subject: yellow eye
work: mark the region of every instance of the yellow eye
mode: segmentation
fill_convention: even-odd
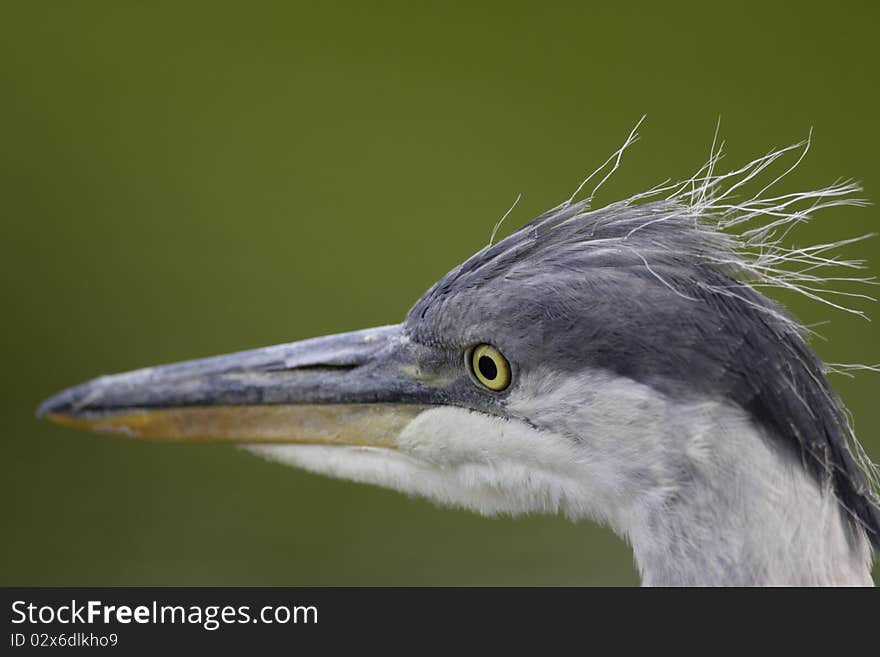
[[[505,357],[495,348],[487,344],[480,344],[473,349],[470,356],[470,366],[473,374],[483,386],[493,391],[500,392],[507,388],[511,381],[511,372],[509,364]]]

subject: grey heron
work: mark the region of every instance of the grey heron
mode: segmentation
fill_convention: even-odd
[[[383,486],[485,514],[557,513],[607,524],[630,544],[644,585],[870,585],[873,550],[880,545],[880,527],[875,470],[856,439],[843,404],[826,378],[828,368],[808,346],[809,331],[760,289],[778,286],[847,310],[826,294],[828,285],[859,278],[822,273],[827,268],[859,268],[861,263],[829,255],[841,243],[787,248],[788,231],[824,207],[860,204],[857,185],[844,181],[819,190],[773,195],[769,190],[802,161],[810,140],[772,152],[739,168],[719,174],[720,146],[693,176],[593,210],[589,204],[635,137],[635,130],[625,144],[568,199],[499,241],[487,245],[435,283],[397,324],[102,377],[61,392],[40,405],[38,414],[66,425],[156,440],[209,440],[234,442],[268,458],[319,473]],[[797,161],[762,187],[759,181],[785,155]],[[591,179],[599,181],[588,198],[574,200]]]

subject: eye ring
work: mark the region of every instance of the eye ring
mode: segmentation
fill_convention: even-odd
[[[471,350],[468,359],[470,369],[472,374],[483,387],[495,392],[501,392],[509,386],[511,381],[511,369],[508,361],[495,347],[484,343],[476,346]]]

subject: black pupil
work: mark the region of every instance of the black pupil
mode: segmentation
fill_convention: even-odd
[[[487,356],[483,355],[478,360],[478,368],[483,377],[490,381],[495,379],[498,374],[498,370],[494,360]]]

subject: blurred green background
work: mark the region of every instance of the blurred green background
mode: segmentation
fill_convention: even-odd
[[[786,190],[850,176],[863,180],[868,198],[880,199],[876,3],[747,3],[350,3],[163,3],[85,2],[3,2],[0,11],[0,154],[2,341],[0,496],[0,585],[207,584],[212,585],[637,584],[630,550],[606,530],[550,517],[486,519],[379,489],[324,479],[269,463],[230,447],[157,445],[77,433],[33,419],[37,402],[62,388],[100,374],[397,321],[428,285],[486,242],[492,226],[520,192],[524,198],[506,223],[506,232],[569,195],[583,176],[615,150],[644,112],[643,136],[599,201],[639,191],[667,177],[685,177],[705,160],[719,114],[731,165],[803,137],[815,126],[814,148]],[[877,325],[796,300],[791,308],[828,338],[815,347],[829,361],[879,362]],[[869,453],[880,461],[878,378],[836,379]],[[877,210],[831,210],[792,239],[804,244],[877,230]],[[880,239],[850,249],[880,269]]]

